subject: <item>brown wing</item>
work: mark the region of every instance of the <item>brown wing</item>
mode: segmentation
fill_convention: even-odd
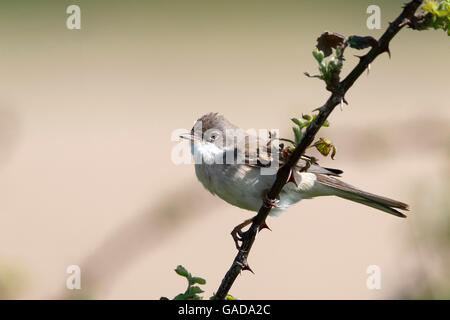
[[[273,145],[268,142],[262,142],[258,137],[255,141],[250,142],[246,139],[245,160],[245,164],[255,167],[269,167],[273,160],[273,154],[278,154],[279,161],[279,165],[282,166],[289,155],[289,149],[280,144],[276,153],[272,152]],[[328,175],[333,176],[338,176],[344,172],[342,170],[322,167],[318,164],[317,159],[304,155],[298,162],[296,167],[300,170],[304,170],[309,162],[310,166],[306,170],[306,172]]]

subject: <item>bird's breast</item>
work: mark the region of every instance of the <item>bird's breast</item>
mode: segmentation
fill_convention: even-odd
[[[265,190],[270,187],[274,180],[274,176],[261,176],[258,169],[242,164],[229,165],[225,164],[214,164],[210,165],[204,164],[197,164],[195,168],[197,177],[204,187],[212,193],[217,195],[224,200],[231,204],[241,208],[253,211],[257,211],[261,205]]]
[[[210,165],[204,164],[197,164],[195,168],[197,177],[204,187],[227,202],[235,206],[252,211],[258,211],[261,206],[265,195],[271,187],[276,179],[276,175],[261,175],[261,169],[242,164],[237,165],[215,164]],[[279,208],[274,208],[271,213],[276,214],[287,208],[291,205],[305,198],[310,198],[315,185],[316,177],[314,173],[296,173],[296,179],[298,187],[293,183],[287,183],[282,190],[278,204]]]

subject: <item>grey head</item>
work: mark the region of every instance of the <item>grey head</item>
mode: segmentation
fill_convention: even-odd
[[[221,163],[233,164],[236,163],[240,164],[259,163],[262,156],[260,150],[266,152],[266,144],[255,134],[242,129],[228,121],[225,117],[217,113],[208,113],[197,120],[195,124],[187,138],[191,140],[191,149],[192,153],[196,158],[196,150],[202,155],[203,159],[220,159]],[[265,162],[270,163],[270,157],[268,153],[264,158]]]
[[[201,141],[204,143],[208,142],[217,145],[218,147],[222,147],[226,145],[227,134],[232,133],[239,129],[239,128],[226,119],[224,116],[217,113],[208,113],[199,118],[194,125],[191,131],[191,136],[194,140]]]

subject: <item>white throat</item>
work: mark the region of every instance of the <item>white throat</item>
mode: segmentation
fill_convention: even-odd
[[[202,162],[203,164],[203,162],[207,164],[213,164],[219,159],[221,159],[224,153],[224,150],[216,146],[215,144],[207,142],[202,142],[196,141],[192,143],[191,144],[191,152],[194,157],[194,159],[196,162],[200,159],[195,158],[201,156]]]

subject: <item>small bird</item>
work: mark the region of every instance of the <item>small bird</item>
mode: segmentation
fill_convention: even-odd
[[[272,186],[276,178],[276,174],[261,174],[261,168],[267,167],[275,154],[271,148],[269,139],[263,140],[259,137],[252,137],[258,141],[257,146],[251,146],[247,139],[245,144],[236,144],[234,139],[230,139],[226,132],[243,132],[243,130],[229,122],[225,117],[216,113],[208,113],[197,120],[190,133],[180,136],[191,141],[191,151],[194,156],[196,176],[206,189],[232,205],[252,211],[258,211],[263,203],[268,201],[266,195]],[[272,208],[270,215],[276,215],[303,199],[309,199],[321,196],[336,196],[366,205],[399,217],[407,217],[396,209],[409,210],[408,204],[363,191],[337,179],[343,171],[336,169],[320,167],[313,157],[303,156],[299,161],[293,171],[289,180],[282,189],[276,203],[268,203]],[[237,248],[242,236],[242,229],[253,221],[248,219],[234,229],[232,233]],[[281,166],[288,156],[284,150],[288,149],[280,145],[281,152],[276,153]],[[225,161],[227,155],[232,154],[234,161]],[[239,162],[235,161],[240,155],[244,161]]]

